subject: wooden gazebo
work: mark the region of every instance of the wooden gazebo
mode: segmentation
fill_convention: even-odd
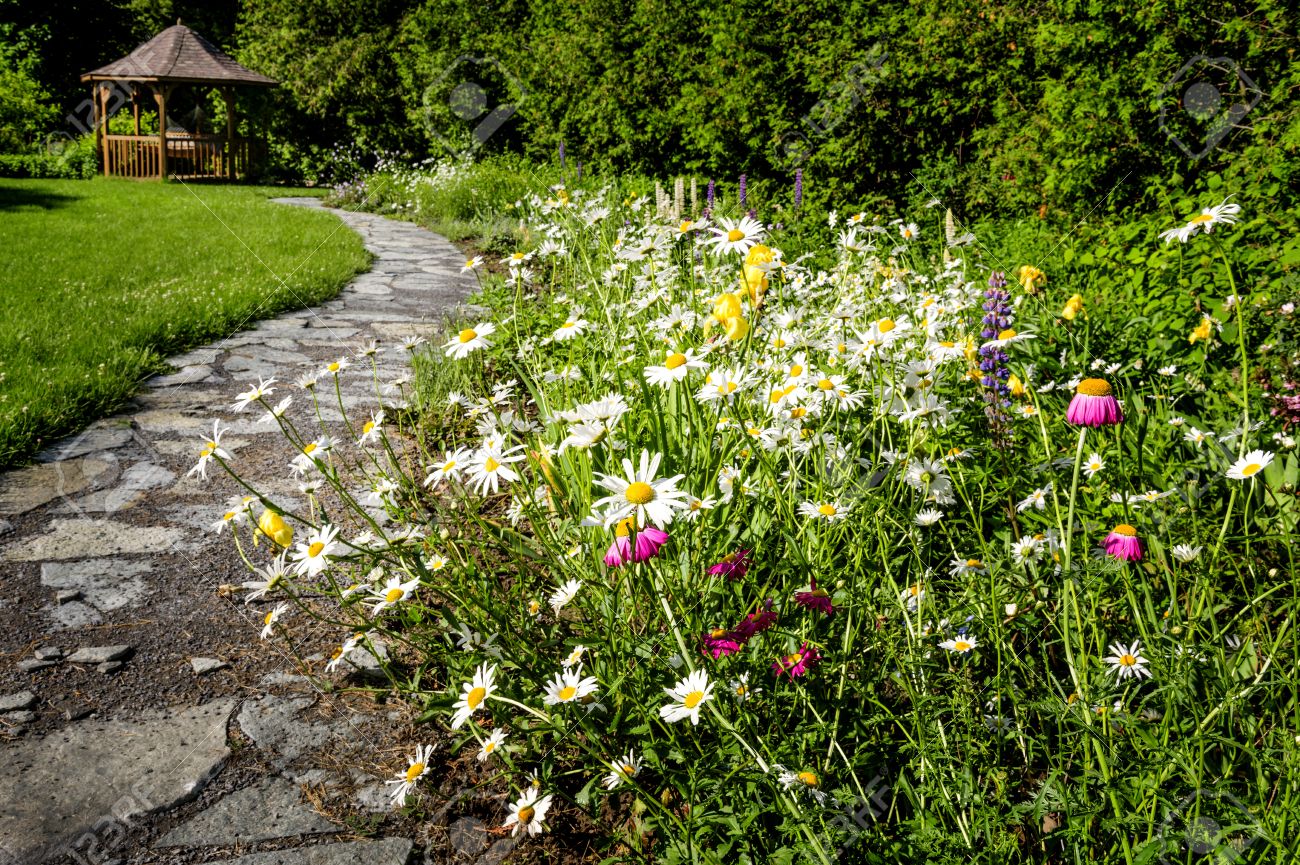
[[[104,174],[137,178],[234,179],[246,175],[262,146],[260,141],[236,136],[234,91],[239,86],[273,87],[277,82],[242,66],[195,31],[177,22],[121,59],[82,75],[81,82],[91,82],[95,119],[96,148],[102,155]],[[187,86],[203,92],[216,88],[226,107],[226,135],[168,130],[167,104],[177,86]],[[128,92],[135,126],[133,135],[109,135],[107,118],[126,102]],[[141,100],[150,93],[157,107],[159,132],[155,135],[142,135],[140,124]]]

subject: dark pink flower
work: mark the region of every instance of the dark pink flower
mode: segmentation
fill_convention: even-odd
[[[711,631],[703,637],[705,654],[709,654],[715,659],[737,653],[742,647],[742,643],[736,639],[734,635],[725,629],[718,628]]]
[[[828,615],[833,615],[834,609],[829,594],[823,589],[818,588],[814,578],[810,583],[810,590],[798,592],[793,596],[796,603],[806,608],[820,611]]]
[[[775,625],[779,615],[772,609],[773,603],[769,598],[760,609],[754,613],[748,614],[732,632],[735,637],[743,643],[760,633]]]
[[[732,580],[740,579],[748,572],[750,549],[742,549],[737,552],[729,554],[723,558],[720,562],[709,567],[707,571],[709,575],[721,575]]]
[[[1107,535],[1103,543],[1103,547],[1107,555],[1124,561],[1140,561],[1142,557],[1141,543],[1137,536],[1137,531],[1133,526],[1126,524],[1119,524]]]
[[[653,526],[648,526],[635,533],[634,546],[632,557],[633,562],[645,561],[656,556],[661,548],[670,537],[667,533]]]
[[[1119,424],[1123,419],[1122,411],[1109,383],[1100,378],[1088,378],[1079,383],[1074,396],[1067,410],[1067,423],[1078,426],[1096,427]]]
[[[616,525],[615,538],[608,549],[603,560],[608,567],[615,568],[631,562],[641,562],[655,557],[670,537],[667,533],[653,526],[648,526],[639,532],[633,528],[633,518],[629,517]]]
[[[814,647],[805,642],[800,647],[795,653],[778,658],[771,666],[777,675],[786,675],[792,678],[803,676],[822,659],[822,654]]]

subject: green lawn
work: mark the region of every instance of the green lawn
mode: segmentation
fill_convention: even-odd
[[[331,215],[270,203],[267,197],[295,193],[281,189],[165,184],[97,179],[93,181],[0,181],[0,467],[21,462],[47,442],[119,407],[145,377],[166,369],[165,357],[221,337],[284,310],[313,304],[333,296],[351,276],[367,267],[369,258],[359,238]]]

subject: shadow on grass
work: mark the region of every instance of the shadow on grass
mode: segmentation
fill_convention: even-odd
[[[82,197],[77,195],[70,195],[14,184],[0,183],[0,212],[25,208],[36,208],[48,210],[66,206]]]

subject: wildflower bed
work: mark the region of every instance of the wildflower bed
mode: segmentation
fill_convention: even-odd
[[[1197,328],[1159,358],[1095,334],[1122,332],[1129,307],[1051,286],[1039,266],[1003,267],[952,222],[840,220],[834,246],[783,251],[780,233],[745,214],[744,201],[648,199],[593,184],[539,191],[519,201],[520,245],[491,272],[474,256],[484,312],[426,353],[414,342],[418,390],[376,382],[376,406],[344,405],[337,377],[368,374],[365,354],[300,379],[321,428],[295,427],[267,381],[241,394],[235,408],[267,411],[286,433],[286,459],[309,504],[298,511],[257,490],[230,509],[274,637],[309,615],[336,627],[340,642],[328,671],[360,653],[381,653],[392,686],[483,763],[472,784],[512,786],[518,797],[499,825],[519,837],[569,828],[580,812],[608,830],[608,861],[1167,861],[1199,861],[1205,850],[1278,862],[1296,842],[1296,459],[1294,442],[1262,406],[1245,320],[1291,314],[1235,294],[1233,264],[1218,242],[1241,216],[1233,203],[1207,208],[1151,247],[1152,254],[1213,253],[1227,292],[1212,312],[1186,301]],[[442,755],[422,746],[394,778],[394,804],[420,808]],[[220,447],[220,425],[197,467],[240,468]]]

